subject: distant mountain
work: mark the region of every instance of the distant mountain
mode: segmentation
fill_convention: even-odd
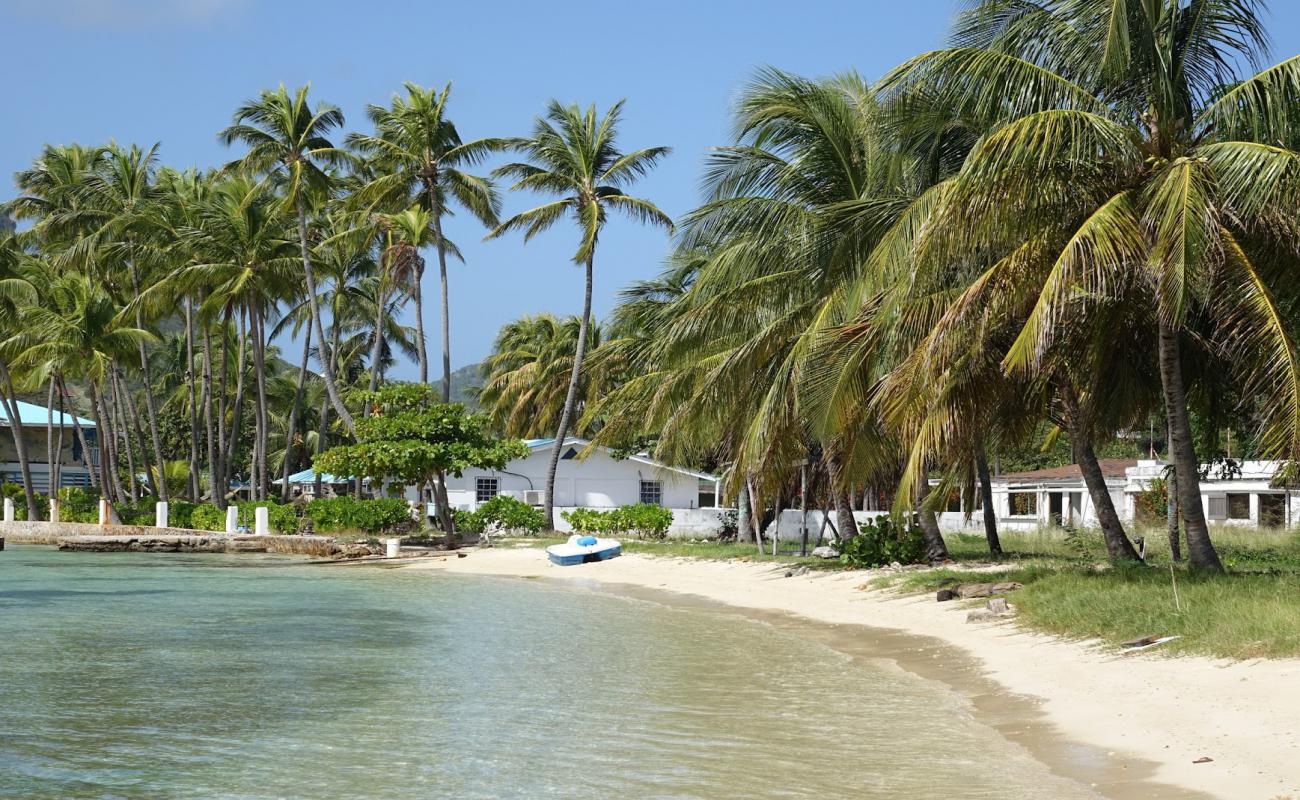
[[[451,375],[451,398],[453,402],[459,402],[465,404],[470,410],[478,410],[480,406],[474,393],[482,384],[481,363],[467,365],[453,371]],[[441,379],[435,378],[430,383],[439,383]]]

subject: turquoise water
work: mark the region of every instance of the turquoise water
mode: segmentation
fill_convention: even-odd
[[[62,553],[51,549],[10,547],[0,559],[0,798],[938,798],[1091,797],[978,723],[957,696],[887,664],[858,660],[768,625],[720,613],[686,610],[548,584],[366,568],[317,567],[253,557]]]

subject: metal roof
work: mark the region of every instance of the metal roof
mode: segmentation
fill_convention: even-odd
[[[50,420],[49,410],[44,406],[38,405],[18,400],[16,402],[21,423],[26,426],[46,426]],[[77,417],[54,410],[53,415],[53,424],[62,427],[72,427],[75,419],[83,427],[95,428],[95,421]],[[0,424],[9,425],[10,421],[6,404],[0,403]]]

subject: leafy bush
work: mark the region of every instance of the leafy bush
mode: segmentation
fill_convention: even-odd
[[[414,525],[406,500],[394,498],[360,500],[350,497],[319,498],[306,505],[305,516],[310,519],[316,532],[358,531],[373,534],[408,530]]]
[[[21,483],[7,482],[0,482],[0,498],[6,497],[13,500],[15,508],[15,520],[27,520],[27,510],[25,492]],[[35,494],[36,501],[43,514],[48,512],[48,498],[39,492]]]
[[[543,511],[508,495],[496,495],[478,508],[473,514],[476,518],[475,523],[480,527],[476,532],[480,533],[487,529],[517,533],[535,534],[541,530],[545,523],[545,517]]]
[[[604,511],[580,508],[562,512],[562,516],[577,533],[627,534],[644,539],[664,539],[673,519],[672,511],[657,505],[639,504]]]
[[[852,567],[859,568],[877,567],[896,562],[904,564],[924,563],[926,552],[924,540],[919,524],[912,522],[901,525],[888,517],[881,517],[859,527],[859,535],[850,540],[840,540],[836,546],[840,553],[841,561]]]
[[[191,512],[189,527],[195,530],[214,531],[225,531],[226,512],[214,505],[205,503],[195,506]]]
[[[482,534],[484,531],[484,521],[476,512],[460,509],[453,509],[452,512],[453,519],[456,530],[463,533],[469,533]]]

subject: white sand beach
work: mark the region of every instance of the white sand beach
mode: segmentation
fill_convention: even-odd
[[[553,567],[538,548],[502,548],[469,551],[468,557],[414,560],[408,568],[485,575],[545,578],[597,585],[623,585],[688,595],[758,612],[785,612],[823,623],[861,625],[937,638],[970,654],[989,677],[1010,692],[1032,698],[1044,717],[1066,739],[1099,748],[1117,762],[1133,759],[1150,764],[1149,780],[1231,800],[1300,798],[1300,660],[1223,661],[1196,657],[1161,658],[1158,653],[1127,654],[1028,632],[1011,622],[967,623],[964,603],[936,603],[932,594],[905,596],[863,588],[871,572],[812,572],[786,578],[786,568],[769,564],[627,555],[607,562],[567,568]]]

